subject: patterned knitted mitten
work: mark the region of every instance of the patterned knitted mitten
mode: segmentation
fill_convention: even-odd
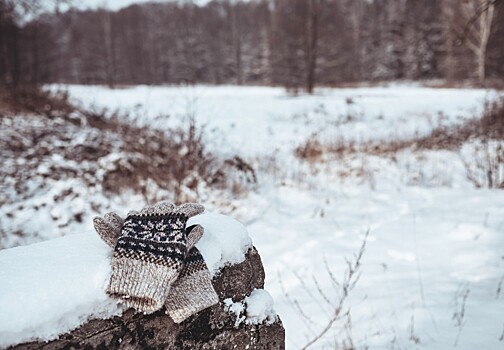
[[[188,204],[177,207],[170,203],[164,202],[154,206],[143,209],[140,213],[130,212],[125,220],[116,243],[112,260],[112,274],[107,291],[111,296],[122,299],[126,305],[144,313],[151,313],[160,309],[163,305],[166,291],[177,278],[182,269],[184,259],[187,253],[187,244],[186,223],[188,218],[203,212],[204,208],[197,204]],[[109,223],[109,234],[115,232],[110,223],[110,219],[94,220],[95,228],[103,230],[102,223]],[[107,235],[106,242],[114,240]]]
[[[218,297],[211,283],[212,279],[202,256],[196,248],[192,249],[203,234],[203,227],[199,225],[192,225],[186,229],[188,255],[177,280],[169,290],[165,291],[166,297],[165,305],[168,313],[175,322],[180,323],[188,317],[208,307],[212,306],[218,302]],[[123,220],[117,214],[112,212],[105,215],[104,218],[99,217],[95,217],[93,221],[96,230],[100,236],[109,246],[114,247],[120,234]],[[166,205],[166,203],[159,203],[158,205]]]
[[[178,279],[177,279],[168,292],[165,304],[166,312],[176,323],[180,323],[190,316],[202,310],[214,305],[219,301],[218,296],[213,287],[211,275],[203,258],[198,249],[194,247],[189,252],[184,262],[184,265]]]

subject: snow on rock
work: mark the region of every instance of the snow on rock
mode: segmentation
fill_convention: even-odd
[[[108,317],[121,313],[121,309],[105,293],[106,284],[110,273],[110,249],[95,234],[76,234],[28,246],[24,246],[0,251],[0,347],[36,339],[48,340],[56,338],[60,334],[77,327],[91,318]]]
[[[254,289],[251,294],[242,301],[235,302],[230,298],[224,299],[224,309],[228,312],[236,315],[235,327],[238,327],[241,323],[257,325],[264,323],[271,326],[277,319],[277,314],[274,308],[274,301],[270,294],[265,289]]]
[[[197,224],[201,224],[205,229],[205,234],[196,245],[201,252],[207,264],[212,276],[227,264],[237,264],[244,261],[246,252],[252,247],[252,241],[243,225],[237,221],[220,214],[205,213],[205,214],[194,217],[189,220],[188,225]]]
[[[78,327],[90,319],[111,317],[122,313],[123,308],[106,294],[105,290],[110,274],[111,249],[94,233],[79,233],[27,246],[13,248],[0,251],[0,348],[36,339],[49,340]],[[252,243],[244,226],[232,218],[216,214],[206,213],[190,219],[192,223],[200,223],[205,229],[205,233],[198,246],[213,274],[227,264],[239,263],[245,259],[245,254]]]
[[[274,301],[270,294],[266,290],[262,289],[255,289],[249,297],[245,298],[245,303],[247,306],[247,316],[246,323],[251,324],[260,324],[264,322],[267,324],[273,324],[276,320],[277,316],[276,312],[274,308]]]
[[[245,305],[241,302],[233,302],[232,298],[228,298],[223,301],[224,303],[224,307],[225,311],[236,316],[235,325],[236,328],[238,328],[240,324],[246,320],[246,316],[244,315],[245,309]]]

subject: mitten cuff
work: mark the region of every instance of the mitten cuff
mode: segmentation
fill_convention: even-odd
[[[136,259],[129,257],[116,257],[112,261],[112,273],[109,285],[107,289],[107,293],[116,298],[120,298],[126,305],[144,313],[151,313],[157,311],[162,307],[164,300],[165,292],[177,277],[180,270],[180,266],[169,266]]]
[[[180,323],[190,316],[218,303],[218,296],[213,287],[212,283],[212,279],[204,260],[198,250],[194,248],[188,256],[179,277],[170,290],[167,296],[165,305],[167,314],[177,323]]]
[[[219,299],[212,285],[210,276],[207,271],[201,271],[192,275],[190,280],[186,279],[176,286],[172,287],[170,295],[165,304],[167,312],[174,321],[176,323],[181,323],[190,316],[199,312],[218,303]],[[187,293],[188,289],[194,291],[194,293]]]

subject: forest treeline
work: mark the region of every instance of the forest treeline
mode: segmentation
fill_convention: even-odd
[[[502,79],[504,75],[504,8],[500,0],[256,0],[249,1],[215,0],[201,6],[185,1],[132,5],[117,11],[72,9],[63,13],[43,13],[23,22],[10,13],[12,0],[0,0],[0,85],[25,83],[34,84],[57,82],[85,84],[143,84],[186,83],[279,85],[294,89],[303,88],[311,92],[315,85],[335,85],[345,82],[440,78],[450,80],[473,79],[482,83],[489,79]]]

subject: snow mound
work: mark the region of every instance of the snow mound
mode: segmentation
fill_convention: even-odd
[[[45,340],[54,339],[60,334],[77,327],[91,318],[109,317],[120,313],[120,308],[105,293],[106,284],[110,271],[110,249],[95,234],[76,234],[28,246],[19,247],[0,251],[0,342],[1,347],[39,338]]]
[[[252,241],[243,225],[239,222],[221,214],[205,213],[205,214],[194,217],[189,220],[188,225],[199,224],[203,226],[205,230],[205,234],[196,245],[202,254],[213,277],[222,267],[228,264],[237,264],[245,261],[245,255],[252,246]]]
[[[273,324],[277,319],[277,314],[274,308],[274,301],[270,294],[265,289],[254,289],[251,294],[242,301],[235,302],[230,298],[224,299],[224,309],[229,313],[236,314],[235,327],[238,327],[241,323],[257,325],[264,323],[267,325]]]
[[[244,302],[247,306],[247,318],[245,322],[248,324],[260,324],[264,322],[269,325],[269,324],[273,324],[276,320],[277,316],[276,312],[274,308],[274,301],[270,294],[266,290],[262,289],[255,289],[249,297],[245,298]]]
[[[123,308],[106,294],[105,290],[110,274],[110,261],[112,250],[94,233],[79,233],[35,244],[0,251],[0,348],[33,340],[50,340],[80,326],[90,319],[100,318],[105,319],[122,313]],[[245,259],[245,254],[252,244],[245,227],[232,218],[222,215],[206,213],[191,219],[191,223],[200,223],[205,229],[205,233],[198,246],[212,273],[217,273],[224,265],[239,263]]]

